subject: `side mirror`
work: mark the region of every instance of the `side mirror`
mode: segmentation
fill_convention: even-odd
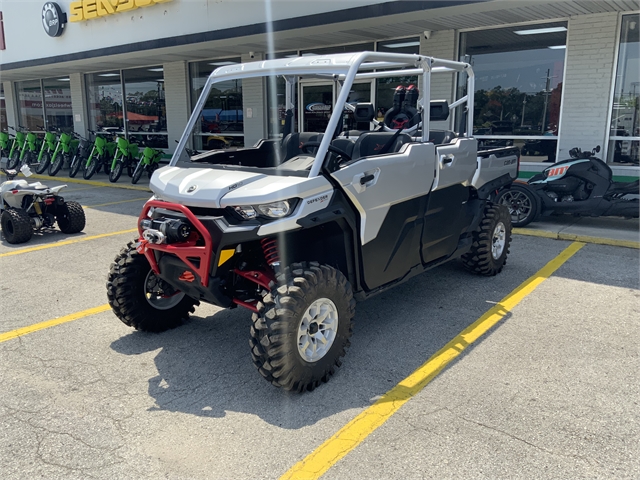
[[[373,120],[375,113],[374,108],[372,103],[356,103],[355,107],[354,116],[354,120],[357,122],[369,122]]]
[[[27,177],[31,176],[32,174],[32,173],[28,165],[26,164],[24,164],[20,169],[21,172]]]
[[[449,117],[450,112],[448,102],[445,100],[430,100],[430,121],[446,121]]]
[[[596,152],[594,153],[599,153],[601,148],[600,149],[600,145],[597,145],[594,150]]]

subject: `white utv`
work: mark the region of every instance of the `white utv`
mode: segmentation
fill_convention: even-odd
[[[111,266],[107,286],[109,303],[120,321],[138,330],[161,331],[181,325],[201,300],[225,308],[241,306],[253,312],[250,334],[251,357],[262,376],[276,386],[295,391],[312,390],[333,375],[350,343],[356,303],[447,261],[459,258],[468,269],[483,276],[499,274],[505,264],[511,238],[511,223],[508,209],[490,202],[491,195],[517,178],[519,151],[513,147],[477,152],[477,141],[472,137],[474,76],[469,64],[416,55],[366,52],[359,53],[279,59],[220,67],[210,75],[169,166],[156,170],[150,183],[154,196],[146,203],[139,218],[139,238],[125,246]],[[188,147],[212,87],[223,80],[281,76],[286,80],[286,105],[282,138],[260,140],[254,147],[195,152]],[[293,94],[298,78],[316,78],[333,81],[338,94],[325,132],[295,132],[293,126]],[[355,80],[387,77],[402,78],[418,75],[421,98],[415,85],[400,85],[382,123],[373,119],[376,110],[371,103],[350,103],[347,97]],[[465,73],[468,94],[452,104],[430,100],[431,75]],[[430,129],[431,122],[448,120],[449,112],[460,105],[463,133]],[[365,128],[355,131],[343,123],[347,116]]]

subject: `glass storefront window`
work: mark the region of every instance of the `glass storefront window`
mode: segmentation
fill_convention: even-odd
[[[196,127],[194,135],[194,148],[198,150],[206,150],[236,146],[244,146],[244,136],[242,86],[242,80],[232,80],[215,84],[212,89],[205,105],[200,123],[200,128]],[[192,105],[195,105],[211,72],[221,66],[240,62],[238,58],[190,63],[191,93]]]
[[[129,138],[132,142],[158,149],[164,149],[168,148],[164,79],[162,66],[156,66],[127,70],[123,70],[126,98],[126,122]]]
[[[73,119],[70,84],[70,79],[66,77],[47,79],[43,80],[45,103],[45,109],[47,120],[47,126],[50,128],[56,128],[66,132],[73,131]]]
[[[5,98],[4,91],[2,84],[0,84],[0,131],[7,132],[8,130],[8,122],[7,118]]]
[[[474,135],[486,146],[519,145],[522,149],[522,161],[541,162],[555,162],[566,48],[566,21],[541,24],[520,26],[461,33],[460,60],[471,63],[476,77],[474,119]],[[464,124],[464,116],[459,109],[456,118],[460,130]],[[458,99],[466,93],[462,89],[458,93]],[[466,85],[463,77],[457,84]]]
[[[609,144],[607,155],[607,162],[623,165],[639,165],[640,161],[639,151],[640,147],[640,39],[640,14],[622,16],[621,33],[610,129]]]
[[[419,88],[418,80],[418,76],[404,76],[402,77],[385,78],[376,80],[376,100],[374,105],[376,110],[376,116],[377,120],[382,121],[387,110],[393,106],[393,99],[396,87],[401,85],[405,87],[413,85]],[[419,37],[411,37],[409,38],[399,39],[377,43],[377,51],[384,52],[398,53],[419,54],[420,42]],[[416,104],[411,106],[415,108]]]
[[[87,99],[89,114],[89,127],[92,131],[115,133],[122,133],[124,124],[123,117],[123,94],[119,71],[111,71],[86,75],[86,81]]]
[[[19,116],[20,125],[30,131],[43,131],[45,122],[42,101],[42,93],[40,80],[32,80],[30,81],[16,82]]]

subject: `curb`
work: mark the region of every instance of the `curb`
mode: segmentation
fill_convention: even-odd
[[[74,183],[83,184],[101,187],[117,188],[124,189],[151,192],[150,188],[148,186],[136,185],[131,185],[106,182],[65,177],[53,177],[45,175],[32,174],[30,177],[41,180],[53,180],[68,183]]]
[[[577,241],[579,242],[603,245],[640,249],[640,242],[627,240],[622,240],[599,237],[586,236],[541,230],[531,230],[520,228],[513,228],[511,233],[520,235],[531,236],[546,238],[557,240]]]

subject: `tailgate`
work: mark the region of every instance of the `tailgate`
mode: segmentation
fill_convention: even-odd
[[[478,152],[477,157],[478,165],[471,184],[477,189],[479,189],[488,183],[503,177],[505,182],[509,183],[517,178],[519,171],[519,165],[520,151],[518,147],[504,147],[488,150]]]

